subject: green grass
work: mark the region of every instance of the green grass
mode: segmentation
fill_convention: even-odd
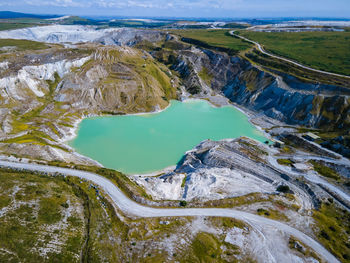
[[[191,251],[193,253],[188,253],[188,259],[183,262],[222,262],[220,259],[220,255],[222,254],[221,245],[220,247],[221,243],[214,235],[207,233],[203,232],[199,232],[196,236],[191,245]]]
[[[11,199],[8,195],[4,194],[0,195],[0,209],[2,209],[2,208],[7,206],[11,203]]]
[[[172,235],[187,231],[186,225],[191,222],[192,218],[146,218],[132,219],[125,216],[120,217],[119,210],[117,215],[115,208],[105,196],[101,189],[93,187],[91,182],[74,177],[52,176],[42,175],[29,172],[21,172],[4,169],[0,169],[0,190],[4,196],[9,196],[15,189],[19,189],[14,198],[17,203],[21,202],[20,207],[15,207],[0,218],[0,247],[4,249],[0,251],[0,262],[150,262],[157,262],[176,261],[181,262],[182,252],[188,245],[176,248],[176,253],[168,255],[167,250],[160,250],[156,244],[163,244]],[[56,242],[54,235],[63,237],[62,250],[58,253],[50,252],[45,260],[35,249],[45,248],[47,244]],[[73,209],[67,220],[68,227],[64,230],[62,226],[57,229],[52,227],[64,218],[65,212],[69,208]],[[1,206],[10,206],[10,201],[2,199]],[[225,222],[225,225],[231,226],[233,222]],[[167,225],[161,222],[167,221]]]
[[[51,224],[56,223],[61,220],[62,216],[60,211],[60,207],[59,203],[63,201],[64,200],[57,199],[57,197],[53,198],[44,198],[40,200],[40,208],[38,212],[38,220],[41,221],[46,224]]]
[[[197,204],[200,205],[204,207],[212,207],[225,208],[229,208],[256,203],[271,201],[272,201],[272,198],[268,197],[267,199],[263,194],[259,193],[250,193],[245,195],[236,197],[222,199],[216,200],[210,200],[203,203],[201,202]]]
[[[160,21],[155,23],[151,23],[144,21],[126,20],[117,20],[113,22],[109,22],[108,25],[110,27],[139,27],[154,28],[161,27],[166,25],[170,23],[168,22],[162,22]]]
[[[267,217],[275,220],[282,221],[289,221],[288,217],[284,214],[280,212],[277,210],[273,209],[269,209],[267,210],[263,208],[260,208],[256,210],[258,215]]]
[[[0,48],[7,47],[12,47],[16,48],[16,51],[35,50],[40,50],[49,48],[50,47],[42,43],[34,41],[25,40],[7,39],[0,39]],[[0,53],[3,53],[7,51],[1,50],[0,49]]]
[[[199,233],[198,233],[195,239],[192,244],[193,253],[195,257],[200,261],[198,262],[217,262],[217,259],[222,252],[221,253],[220,243],[214,235],[207,233],[201,232]]]
[[[7,30],[11,30],[23,28],[35,26],[35,24],[19,23],[14,23],[0,22],[0,31]]]
[[[302,254],[306,257],[312,257],[320,262],[322,262],[318,255],[310,248],[299,240],[294,237],[295,236],[290,236],[289,241],[289,248],[292,249],[299,251]]]
[[[198,74],[201,79],[209,86],[211,86],[211,82],[213,78],[213,76],[209,73],[207,68],[203,67],[201,71],[198,73],[200,74]]]
[[[187,224],[193,224],[192,219],[188,217],[178,218],[142,218],[134,219],[123,216],[120,210],[116,212],[115,208],[105,196],[102,189],[96,188],[88,181],[76,177],[50,176],[37,174],[30,172],[22,172],[0,169],[0,190],[5,195],[10,196],[10,192],[19,187],[14,198],[23,205],[13,210],[0,218],[0,247],[14,254],[0,251],[0,262],[95,262],[217,262],[256,262],[236,246],[225,242],[225,233],[233,228],[249,229],[248,225],[241,221],[232,218],[210,217],[204,219],[208,224],[223,230],[222,234],[215,235],[203,232],[196,233],[192,237],[188,232]],[[50,253],[45,261],[33,248],[45,247],[46,243],[54,243],[53,234],[66,237],[62,244],[63,250],[59,253]],[[169,241],[169,237],[179,234],[189,241],[185,244],[175,243],[173,253],[169,255],[166,249],[161,249],[157,244],[163,244]],[[68,227],[64,232],[61,228],[55,230],[50,227],[63,219],[65,209],[80,204],[80,209],[75,209],[67,220]],[[6,201],[1,205],[8,206],[10,201]],[[235,257],[240,254],[240,261]],[[167,221],[167,225],[161,222]],[[34,201],[36,205],[32,205]]]
[[[181,186],[182,188],[185,187],[187,178],[187,176],[185,175],[182,181]]]
[[[319,162],[312,160],[308,161],[314,166],[314,170],[320,174],[320,175],[333,179],[337,180],[340,179],[340,175],[333,169],[324,165]]]
[[[278,159],[277,161],[280,165],[291,166],[293,163],[291,160],[287,159]]]
[[[252,46],[251,44],[243,41],[241,39],[235,38],[229,35],[227,30],[213,30],[200,29],[196,30],[174,30],[173,33],[177,34],[183,37],[195,39],[206,43],[212,46],[219,47],[228,48],[238,52],[251,48]]]
[[[242,56],[252,63],[264,68],[268,72],[272,73],[274,71],[285,73],[296,77],[304,82],[315,83],[315,82],[320,83],[342,86],[349,86],[349,80],[345,78],[334,76],[328,74],[324,74],[310,70],[305,69],[294,64],[286,61],[268,56],[262,53],[256,49],[254,49],[249,52],[245,52]]]
[[[118,188],[122,190],[129,198],[133,199],[137,196],[143,197],[147,199],[152,199],[145,191],[144,189],[134,182],[132,181],[125,175],[120,172],[111,169],[92,166],[76,165],[70,165],[66,163],[52,161],[48,164],[52,166],[64,167],[68,167],[76,169],[85,171],[89,171],[100,175],[105,177],[110,180],[118,186]]]
[[[333,72],[346,75],[350,75],[350,32],[311,32],[289,33],[284,32],[276,33],[256,32],[240,30],[240,34],[263,45],[266,50],[270,52],[299,62],[317,69]]]
[[[74,226],[68,221],[68,228],[55,231],[50,227],[61,220],[67,208],[61,205],[64,202],[69,199],[71,203],[81,204],[82,200],[75,195],[71,187],[65,183],[61,178],[55,178],[24,172],[17,172],[1,169],[0,172],[0,188],[12,202],[18,204],[18,206],[14,206],[8,202],[4,205],[8,208],[5,213],[0,219],[0,246],[2,249],[0,252],[0,262],[79,262],[75,255],[79,256],[83,240],[83,224]],[[58,241],[55,237],[55,233],[61,236],[67,236],[68,242],[62,244],[60,253],[51,252],[47,254],[47,258],[42,257],[37,249],[41,247],[46,247],[48,243],[54,243]],[[74,216],[79,217],[79,212]],[[16,191],[16,195],[10,195]]]
[[[242,221],[238,220],[234,218],[216,217],[210,217],[209,219],[214,226],[225,228],[234,228],[234,227],[243,229],[244,228],[248,226]]]
[[[150,63],[150,64],[146,66],[146,69],[149,74],[157,81],[158,81],[162,88],[167,98],[171,98],[174,97],[174,92],[172,87],[168,76],[162,71],[161,71],[159,67],[153,63]]]
[[[320,242],[324,245],[326,249],[336,256],[340,261],[345,263],[350,261],[350,243],[349,239],[350,231],[350,213],[345,210],[342,210],[336,207],[332,203],[328,203],[323,204],[320,210],[313,213],[313,217],[317,225],[316,232]]]
[[[295,152],[294,151],[291,147],[287,146],[283,146],[281,149],[281,152],[288,154]]]
[[[17,144],[29,143],[42,146],[47,145],[55,148],[60,149],[67,152],[68,151],[67,149],[49,142],[44,139],[45,138],[52,141],[52,139],[50,137],[39,131],[30,131],[29,133],[24,135],[13,138],[0,141],[2,143],[19,143]]]

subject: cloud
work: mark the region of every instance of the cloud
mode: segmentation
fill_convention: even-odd
[[[210,9],[210,8],[231,10],[234,9],[237,4],[241,4],[244,0],[187,0],[175,0],[171,1],[167,0],[84,0],[19,0],[15,1],[11,0],[1,0],[0,6],[19,6],[25,4],[31,6],[44,6],[65,7],[63,8],[74,7],[87,8],[91,7],[110,8],[120,9],[131,8],[161,9]]]
[[[24,3],[31,6],[47,6],[66,7],[90,7],[91,5],[91,3],[87,1],[85,2],[78,1],[72,0],[25,0]]]
[[[349,0],[319,0],[315,6],[315,0],[294,0],[290,1],[276,0],[173,0],[0,0],[0,9],[7,10],[36,13],[48,13],[86,15],[98,15],[102,16],[111,15],[142,16],[188,16],[192,17],[196,16],[219,17],[242,17],[293,16],[306,16],[349,17],[350,11],[350,7]]]

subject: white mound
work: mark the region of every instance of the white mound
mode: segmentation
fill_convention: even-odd
[[[37,41],[41,42],[56,43],[64,43],[68,42],[72,43],[85,42],[91,42],[102,37],[107,34],[111,32],[116,32],[121,29],[110,29],[96,30],[96,28],[91,26],[65,25],[53,25],[49,26],[44,26],[3,31],[0,32],[0,39],[23,39]]]

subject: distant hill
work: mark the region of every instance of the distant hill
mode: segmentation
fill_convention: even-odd
[[[23,13],[8,11],[0,11],[0,19],[5,19],[22,18],[31,18],[44,19],[55,18],[60,16],[54,15],[41,15],[31,14]]]

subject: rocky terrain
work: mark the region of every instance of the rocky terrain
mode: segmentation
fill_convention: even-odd
[[[274,74],[270,72],[263,71],[249,63],[249,62],[238,57],[230,57],[223,53],[214,52],[209,50],[192,48],[192,50],[186,49],[179,52],[178,63],[173,66],[174,70],[178,71],[185,80],[186,85],[190,91],[195,87],[200,87],[196,94],[204,95],[214,91],[221,92],[233,102],[259,113],[261,113],[273,119],[292,125],[299,125],[311,127],[344,128],[349,128],[350,122],[349,115],[349,99],[350,91],[349,87],[342,87],[304,82],[292,76]],[[207,76],[207,83],[199,76],[205,72]],[[337,105],[335,109],[333,105]]]
[[[273,227],[257,228],[253,223],[247,224],[237,219],[217,217],[167,217],[139,219],[124,215],[120,210],[116,210],[109,199],[104,198],[104,193],[95,185],[86,181],[75,178],[51,177],[25,172],[2,169],[0,186],[4,191],[5,201],[0,205],[1,234],[10,230],[11,235],[1,235],[0,242],[1,246],[0,259],[15,261],[19,258],[28,258],[28,262],[59,260],[79,263],[81,259],[89,261],[120,262],[130,261],[139,262],[146,260],[152,262],[174,261],[179,262],[207,261],[220,262],[246,262],[258,260],[264,262],[269,262],[273,260],[282,260],[290,262],[314,262],[321,259],[306,245],[296,238],[277,231]],[[35,250],[31,247],[34,238]],[[41,190],[36,190],[39,185]],[[19,245],[13,245],[14,241]],[[16,230],[20,231],[20,236]]]
[[[103,46],[96,44],[84,44],[77,47],[65,47],[54,45],[47,49],[34,52],[30,50],[18,53],[14,56],[9,53],[2,55],[2,68],[0,72],[1,116],[1,147],[4,152],[23,156],[49,160],[91,162],[87,158],[77,155],[66,145],[62,143],[73,136],[78,122],[85,116],[105,114],[120,114],[152,111],[161,109],[167,106],[170,99],[176,98],[178,77],[172,75],[169,69],[155,60],[146,52],[126,46]]]
[[[71,44],[90,42],[99,43],[107,45],[124,45],[131,46],[136,44],[141,41],[146,41],[155,42],[164,40],[166,34],[158,31],[132,29],[116,28],[98,29],[93,26],[56,25],[50,25],[42,27],[34,27],[0,32],[0,38],[17,39],[23,39],[51,43],[73,43]]]
[[[197,98],[209,99],[214,105],[233,104],[243,110],[258,127],[276,142],[265,145],[247,138],[230,139],[217,142],[207,140],[187,152],[175,168],[150,175],[127,176],[110,172],[104,173],[135,200],[154,206],[220,207],[236,209],[283,222],[305,233],[321,243],[341,261],[348,262],[350,255],[348,244],[348,224],[338,218],[349,217],[350,202],[349,191],[350,163],[346,156],[350,125],[350,86],[343,80],[344,85],[315,82],[257,65],[242,55],[231,56],[226,53],[182,42],[179,36],[162,31],[129,29],[105,29],[97,30],[93,27],[55,25],[0,32],[0,38],[14,38],[46,42],[45,48],[20,50],[13,46],[5,47],[0,55],[0,151],[2,159],[27,162],[36,162],[85,168],[89,166],[101,172],[98,163],[77,153],[64,143],[75,135],[78,124],[84,117],[109,114],[124,114],[155,111],[166,108],[170,99]],[[172,218],[139,220],[115,210],[94,185],[75,180],[71,186],[80,185],[80,201],[68,191],[65,195],[84,223],[74,225],[76,233],[86,232],[91,219],[91,237],[95,242],[88,251],[82,238],[75,242],[76,246],[64,251],[66,240],[51,245],[36,253],[49,260],[50,254],[65,251],[77,261],[79,254],[95,257],[102,261],[141,261],[141,254],[153,261],[174,261],[184,258],[189,261],[212,261],[309,262],[323,262],[309,247],[291,236],[271,228],[262,229],[256,225],[222,219],[205,218]],[[19,179],[7,188],[12,199],[0,207],[2,216],[15,212],[22,206],[32,206],[29,215],[35,218],[42,202],[34,198],[22,203],[14,191],[25,191],[30,185],[16,188]],[[67,220],[72,212],[64,206],[57,208],[61,214],[54,223],[70,227]],[[99,219],[94,222],[84,200],[88,194]],[[54,197],[57,186],[50,186],[42,197],[49,198]],[[315,142],[303,138],[309,130],[320,136]],[[19,253],[12,247],[7,247],[0,255]],[[55,234],[55,227],[42,230],[51,238]],[[339,152],[345,156],[326,150],[323,146]],[[81,211],[85,203],[85,212]]]

